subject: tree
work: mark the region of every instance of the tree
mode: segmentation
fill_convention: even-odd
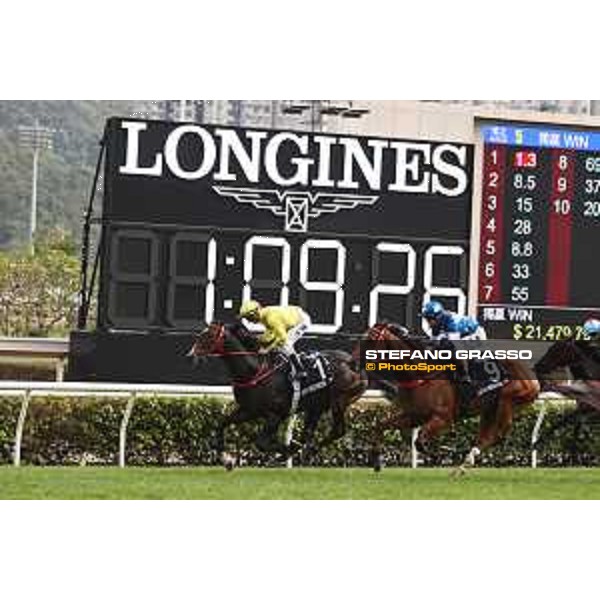
[[[74,252],[75,244],[62,232],[54,231],[37,243],[35,256],[20,252],[0,253],[0,334],[11,336],[35,336],[64,335],[75,325],[78,299],[79,275],[79,262]]]

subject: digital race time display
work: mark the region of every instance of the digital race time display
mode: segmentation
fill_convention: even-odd
[[[571,335],[582,336],[581,324],[587,314],[600,307],[600,286],[597,279],[597,258],[600,254],[600,133],[554,128],[522,127],[497,125],[481,128],[484,143],[480,243],[478,313],[491,337],[521,339],[560,339]]]
[[[116,328],[163,329],[186,331],[215,320],[228,321],[236,314],[242,301],[253,298],[267,305],[299,304],[309,312],[313,321],[308,333],[316,334],[361,333],[375,323],[385,319],[416,323],[421,303],[431,298],[443,298],[448,305],[463,313],[466,308],[467,249],[465,243],[444,244],[408,239],[354,237],[337,239],[330,236],[253,235],[227,231],[204,233],[192,230],[153,227],[145,230],[118,228],[112,234],[111,266],[107,300],[99,317]]]

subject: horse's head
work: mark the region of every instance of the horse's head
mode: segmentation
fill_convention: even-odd
[[[410,336],[410,331],[404,326],[393,323],[386,323],[377,323],[368,330],[366,334],[366,340],[370,341],[385,342],[397,342],[401,340],[408,340]]]
[[[547,379],[550,374],[557,369],[565,367],[569,367],[580,360],[581,356],[573,338],[569,338],[564,340],[558,341],[552,345],[534,367],[535,372],[540,381]]]
[[[187,356],[196,358],[200,358],[210,356],[223,356],[236,353],[241,354],[247,353],[250,354],[255,353],[258,349],[258,342],[255,336],[240,322],[229,325],[217,322],[214,322],[207,327],[196,333],[194,342]]]
[[[195,334],[194,342],[191,348],[187,354],[188,357],[199,358],[222,353],[224,349],[226,330],[225,324],[214,322]]]

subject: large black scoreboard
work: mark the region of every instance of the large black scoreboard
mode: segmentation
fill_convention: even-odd
[[[600,253],[600,133],[556,127],[520,126],[508,123],[482,126],[483,156],[479,259],[478,314],[491,337],[550,341],[570,336],[583,337],[582,324],[586,316],[600,307],[600,282],[597,277]]]
[[[420,328],[419,308],[429,298],[442,299],[450,308],[465,312],[467,303],[473,164],[473,146],[467,144],[227,127],[114,118],[108,121],[104,142],[105,152],[104,195],[102,207],[97,321],[94,330],[73,333],[69,376],[78,379],[224,383],[223,373],[213,367],[195,371],[185,357],[192,331],[214,321],[233,322],[243,300],[253,298],[268,304],[300,304],[310,313],[313,324],[304,343],[311,347],[348,347],[374,322],[389,319]]]

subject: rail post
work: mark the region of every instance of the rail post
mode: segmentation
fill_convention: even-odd
[[[129,421],[137,395],[136,392],[132,392],[127,401],[120,427],[119,446],[119,467],[124,468],[126,463],[125,457],[127,428]]]
[[[284,443],[286,447],[289,447],[292,441],[293,433],[298,417],[296,413],[295,413],[290,416],[287,424],[284,439]],[[291,456],[287,458],[286,465],[287,468],[293,468],[293,459]]]
[[[418,451],[416,447],[416,441],[418,437],[419,432],[419,428],[413,428],[411,431],[411,468],[416,469],[420,461],[418,455],[419,455]]]
[[[20,467],[22,439],[25,421],[30,400],[31,394],[31,390],[25,390],[24,393],[16,428],[13,461],[13,465],[16,467]]]
[[[542,405],[532,432],[531,441],[532,446],[531,459],[531,468],[537,468],[538,457],[538,453],[537,449],[535,445],[539,439],[539,435],[540,431],[547,409],[547,405],[546,401],[542,401]]]

